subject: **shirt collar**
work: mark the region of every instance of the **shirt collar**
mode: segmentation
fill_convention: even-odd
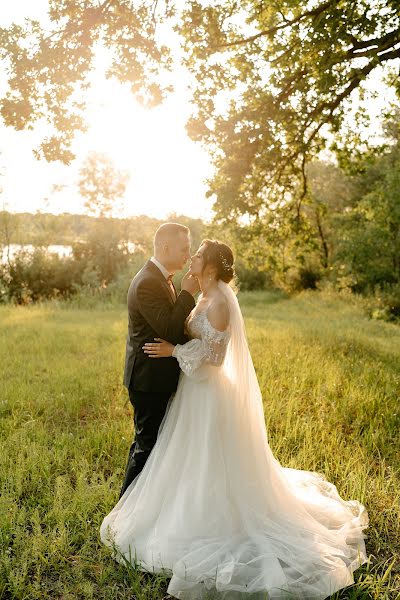
[[[170,278],[170,274],[168,270],[153,256],[150,259],[156,266],[161,272],[165,278],[166,279]]]

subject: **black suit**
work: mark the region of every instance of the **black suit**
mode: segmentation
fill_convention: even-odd
[[[147,342],[153,342],[157,336],[174,344],[185,343],[184,322],[195,305],[194,299],[188,291],[183,291],[175,298],[164,276],[155,264],[149,260],[133,279],[128,292],[128,332],[126,350],[124,377],[124,385],[128,388],[130,399],[134,409],[135,440],[131,447],[123,486],[121,492],[121,496],[131,482],[141,471],[152,449],[171,394],[176,390],[180,372],[178,363],[174,357],[152,359],[142,351],[142,346]]]

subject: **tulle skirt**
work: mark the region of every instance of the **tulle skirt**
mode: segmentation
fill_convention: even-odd
[[[229,401],[235,396],[231,382],[220,369],[209,367],[207,377],[197,381],[182,374],[176,395],[170,402],[155,445],[141,474],[133,481],[117,504],[104,519],[100,529],[101,540],[113,548],[116,561],[128,560],[146,571],[166,573],[171,577],[167,593],[182,600],[214,598],[221,600],[254,600],[284,598],[322,599],[353,583],[353,571],[367,560],[363,531],[369,523],[365,508],[357,500],[343,501],[335,486],[318,473],[283,468],[273,456],[267,441],[263,414],[249,415]]]

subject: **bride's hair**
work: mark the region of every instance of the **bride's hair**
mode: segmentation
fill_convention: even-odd
[[[229,284],[235,276],[234,267],[234,259],[232,251],[227,245],[216,240],[205,239],[200,243],[205,245],[205,249],[202,256],[204,262],[203,265],[203,270],[208,264],[217,268],[217,280],[221,280]]]

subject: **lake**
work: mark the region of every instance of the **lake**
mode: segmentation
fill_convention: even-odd
[[[0,263],[4,263],[7,262],[8,254],[11,260],[18,252],[22,251],[33,252],[36,246],[29,244],[11,244],[8,246],[0,247]],[[72,246],[68,245],[47,245],[46,250],[50,253],[56,254],[60,257],[67,257],[72,255]],[[133,253],[136,251],[141,249],[139,245],[132,242],[128,242],[127,244],[129,252]]]
[[[29,244],[25,245],[17,244],[11,244],[8,246],[6,246],[0,249],[0,262],[5,263],[9,254],[10,259],[14,257],[18,253],[21,251],[34,252],[35,246]],[[65,245],[51,245],[47,246],[47,252],[56,254],[61,257],[66,257],[72,255],[72,247]]]

